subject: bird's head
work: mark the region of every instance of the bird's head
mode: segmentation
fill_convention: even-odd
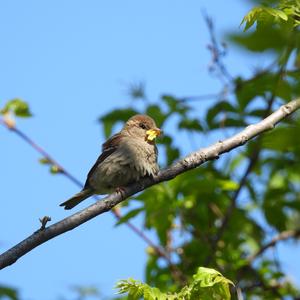
[[[162,134],[162,130],[157,127],[154,120],[150,117],[146,115],[135,115],[129,119],[126,123],[124,127],[124,130],[128,131],[129,134],[135,136],[136,138],[140,138],[148,142],[149,143],[153,143],[155,142],[155,138]]]

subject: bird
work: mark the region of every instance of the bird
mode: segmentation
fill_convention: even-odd
[[[89,172],[84,186],[82,190],[66,201],[60,204],[65,209],[71,209],[87,198],[95,194],[101,195],[110,193],[114,191],[122,192],[122,189],[128,185],[137,181],[144,177],[153,177],[158,173],[159,167],[157,162],[158,152],[155,142],[156,138],[161,135],[162,131],[150,116],[146,115],[137,114],[128,119],[121,131],[115,134],[102,144],[102,152]]]

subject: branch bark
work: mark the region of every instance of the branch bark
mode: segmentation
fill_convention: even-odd
[[[84,184],[74,176],[65,168],[57,161],[45,150],[39,145],[31,138],[22,131],[15,126],[15,124],[7,122],[4,117],[4,119],[0,119],[0,124],[7,128],[14,133],[29,145],[46,159],[51,165],[56,166],[59,171],[59,173],[63,175],[71,181],[80,188],[83,188]],[[142,230],[141,230],[133,224],[128,221],[124,223],[136,234],[155,250],[157,254],[166,259],[170,266],[172,263],[168,255],[164,249],[157,245],[148,237],[144,234]],[[111,210],[112,214],[119,220],[122,216],[118,210]],[[97,202],[100,198],[96,195],[93,195],[93,197]]]
[[[160,171],[158,175],[154,178],[147,178],[125,188],[123,196],[119,193],[110,194],[101,201],[96,202],[85,209],[74,214],[42,230],[37,231],[7,251],[0,255],[0,270],[16,262],[21,257],[36,247],[57,236],[68,231],[109,210],[132,195],[143,190],[148,187],[161,182],[170,180],[182,173],[195,168],[207,161],[219,158],[220,155],[241,146],[258,135],[269,130],[273,129],[276,124],[295,111],[300,108],[300,98],[280,107],[279,109],[263,120],[247,127],[239,133],[223,141],[220,141],[206,148],[201,149],[195,152],[190,154],[169,167]]]

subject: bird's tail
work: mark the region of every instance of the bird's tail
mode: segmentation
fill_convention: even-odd
[[[62,206],[67,210],[71,209],[87,198],[94,194],[92,190],[87,188],[84,189],[66,201],[60,204],[60,206]]]

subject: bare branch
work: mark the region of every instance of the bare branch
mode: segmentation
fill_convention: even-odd
[[[125,188],[124,193],[124,198],[118,193],[110,194],[101,201],[96,202],[85,209],[50,226],[41,231],[34,233],[21,242],[5,252],[0,257],[0,269],[1,269],[14,263],[21,257],[36,247],[53,238],[78,226],[99,215],[110,210],[116,205],[126,199],[130,196],[155,184],[172,179],[180,174],[197,167],[203,164],[204,162],[218,158],[220,155],[238,147],[244,144],[251,139],[264,132],[273,129],[276,124],[295,111],[300,108],[300,98],[280,107],[279,109],[263,120],[247,127],[239,133],[223,141],[218,142],[209,147],[202,149],[190,154],[169,167],[160,171],[158,175],[154,178],[147,178]]]
[[[71,181],[80,188],[83,188],[83,183],[74,176],[65,168],[57,161],[45,150],[39,145],[31,138],[22,131],[15,126],[11,126],[6,120],[1,120],[0,118],[0,123],[19,136],[23,140],[39,153],[51,164],[56,167],[59,171],[59,173],[64,175]],[[128,221],[124,223],[148,244],[155,249],[156,252],[161,256],[165,257],[164,251],[160,247],[156,245],[138,228],[133,224]],[[122,216],[120,212],[115,210],[112,210],[113,215],[119,220]],[[95,195],[92,196],[96,201],[100,199]]]
[[[48,153],[45,149],[36,143],[32,138],[27,135],[21,130],[16,127],[14,122],[7,118],[0,119],[0,124],[7,128],[18,136],[40,154],[42,155],[44,159],[59,170],[59,173],[65,176],[76,185],[80,188],[83,188],[83,183],[74,176]],[[172,262],[167,252],[163,248],[156,244],[140,229],[132,223],[126,220],[125,225],[130,229],[145,242],[151,247],[153,248],[157,255],[165,259],[169,265],[171,269],[175,269],[174,270],[173,274],[175,274],[174,279],[179,279],[183,278],[183,274],[181,274],[178,268]],[[118,209],[112,209],[111,211],[114,216],[119,220],[122,216]],[[48,220],[44,223],[42,223],[42,227],[40,229],[45,229],[46,223],[51,220]],[[100,198],[93,194],[93,197],[96,201]]]
[[[292,238],[299,238],[300,236],[300,229],[296,230],[290,230],[284,231],[279,234],[273,238],[267,243],[260,248],[257,252],[250,256],[249,256],[247,260],[250,265],[256,258],[257,258],[262,254],[268,249],[275,246],[278,242]]]
[[[221,81],[223,83],[232,84],[234,80],[233,76],[231,75],[225,66],[222,60],[226,53],[226,46],[224,43],[220,45],[219,44],[216,37],[215,33],[213,20],[207,14],[203,13],[204,20],[208,29],[211,44],[207,46],[210,51],[212,56],[212,60],[209,67],[209,71],[214,72],[216,72],[217,76]]]
[[[45,217],[39,219],[40,223],[42,224],[39,230],[44,230],[46,228],[46,224],[51,221],[51,217],[47,216],[43,216]]]

